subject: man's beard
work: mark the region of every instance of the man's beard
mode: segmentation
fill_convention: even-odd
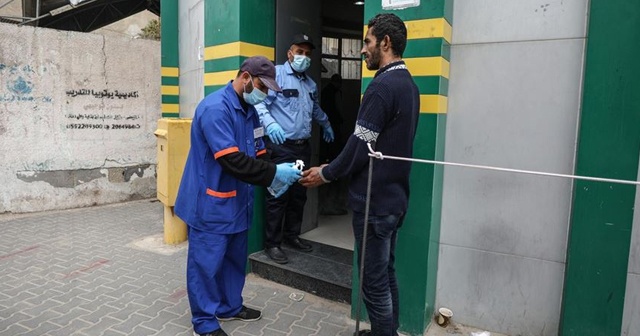
[[[380,66],[380,62],[381,58],[380,55],[380,49],[378,45],[371,54],[369,58],[369,62],[367,64],[367,68],[370,70],[378,70]]]

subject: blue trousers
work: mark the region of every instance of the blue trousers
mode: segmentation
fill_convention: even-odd
[[[189,227],[188,232],[187,289],[192,316],[192,323],[197,334],[204,334],[221,328],[216,316],[225,317],[233,316],[241,311],[243,300],[241,296],[245,281],[245,272],[247,261],[247,244],[248,232],[244,231],[233,234],[214,234]]]
[[[363,297],[371,325],[371,332],[373,336],[395,336],[399,327],[399,305],[398,288],[395,270],[395,250],[398,230],[402,224],[405,214],[395,214],[383,216],[369,216],[367,232],[363,279],[362,283],[363,289]],[[358,262],[360,270],[362,244],[364,231],[364,213],[354,212],[352,223],[358,251]]]

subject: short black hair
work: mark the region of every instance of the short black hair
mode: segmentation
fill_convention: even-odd
[[[403,54],[406,47],[407,35],[407,30],[405,24],[397,15],[390,13],[381,13],[383,14],[378,14],[368,22],[368,29],[373,29],[372,33],[376,38],[376,44],[378,45],[384,39],[385,35],[389,36],[391,43],[394,56],[402,57]]]

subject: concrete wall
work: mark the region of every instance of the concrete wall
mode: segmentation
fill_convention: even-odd
[[[150,21],[159,19],[159,17],[153,13],[146,10],[126,18],[96,30],[92,33],[108,36],[116,36],[134,38],[139,37],[142,33],[142,29],[147,26]]]
[[[5,6],[1,8],[0,9],[0,15],[13,16],[21,17],[22,15],[22,1],[20,0],[14,0],[10,2]],[[6,0],[8,1],[4,1],[0,2],[0,5],[5,4],[10,0]]]
[[[587,0],[521,0],[455,0],[445,160],[449,161],[569,174],[573,173],[576,133],[580,106],[587,10]],[[437,297],[437,305],[452,308],[457,322],[511,335],[556,335],[558,331],[572,190],[572,181],[564,179],[450,167],[445,169]]]
[[[204,97],[204,83],[203,79],[204,73],[204,11],[204,0],[183,0],[179,2],[179,20],[180,24],[179,37],[180,52],[179,56],[180,64],[180,117],[185,118],[192,118],[198,104]]]
[[[622,328],[622,336],[640,335],[640,319],[637,318],[640,316],[640,210],[640,187],[636,187],[636,193],[634,209],[635,209],[633,221],[630,255],[628,270],[624,310]],[[636,180],[640,182],[640,171]]]
[[[159,42],[108,37],[100,35],[68,32],[0,24],[0,157],[0,212],[26,212],[79,207],[155,196],[155,137],[156,121],[160,117]]]
[[[142,29],[153,19],[158,19],[158,16],[146,10],[145,10],[131,16],[103,27],[92,32],[94,33],[107,36],[125,36],[131,38],[135,38],[142,33]],[[22,0],[13,0],[0,9],[0,15],[20,17],[22,16]],[[0,1],[0,5],[7,3],[8,0]]]

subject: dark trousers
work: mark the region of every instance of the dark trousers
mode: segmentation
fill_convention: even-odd
[[[404,217],[403,213],[398,215],[374,216],[370,215],[368,219],[369,224],[367,229],[366,246],[362,286],[363,290],[363,298],[371,324],[372,336],[395,336],[399,327],[399,303],[398,288],[395,270],[395,250],[398,230],[402,224]],[[364,213],[354,212],[352,222],[358,253],[358,263],[360,268],[362,243],[364,231]]]
[[[277,247],[281,245],[283,239],[288,240],[297,238],[300,233],[303,216],[304,207],[307,199],[306,195],[307,189],[298,183],[294,183],[284,194],[276,198],[267,193],[265,206],[266,210],[265,237],[265,248]],[[271,161],[277,164],[289,162],[294,162],[297,160],[303,160],[305,164],[305,169],[309,168],[311,149],[308,141],[296,144],[292,141],[287,140],[283,145],[276,145],[267,140],[267,147],[271,153]]]

